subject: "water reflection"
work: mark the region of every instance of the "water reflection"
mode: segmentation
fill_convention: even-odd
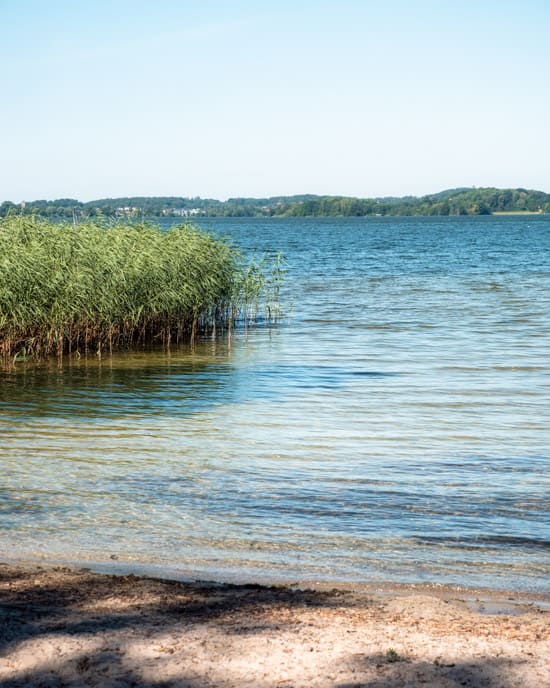
[[[22,418],[46,417],[69,418],[100,418],[125,415],[140,416],[171,415],[187,415],[201,410],[207,406],[231,399],[233,392],[230,350],[227,345],[221,343],[216,346],[201,344],[192,351],[182,349],[168,353],[162,350],[125,354],[118,354],[98,360],[94,357],[70,360],[60,364],[52,362],[38,366],[26,365],[7,371],[0,372],[0,414],[5,417]]]
[[[135,417],[184,416],[202,411],[219,404],[240,403],[246,400],[275,398],[302,389],[331,389],[345,385],[355,377],[392,377],[398,373],[323,365],[283,364],[248,364],[238,357],[232,356],[231,347],[227,340],[218,338],[215,342],[200,342],[191,349],[183,347],[168,352],[160,349],[139,353],[116,354],[99,360],[95,357],[68,360],[63,362],[51,361],[39,365],[31,364],[0,370],[0,414],[4,419],[45,418],[100,418],[130,415]]]

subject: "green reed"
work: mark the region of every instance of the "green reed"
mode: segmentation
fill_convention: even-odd
[[[239,319],[249,322],[262,312],[262,299],[268,304],[263,308],[273,318],[273,301],[278,289],[272,268],[260,261],[247,265],[242,255],[228,243],[188,225],[177,226],[165,231],[151,224],[120,223],[109,225],[90,221],[75,225],[49,223],[33,217],[11,216],[0,221],[0,357],[9,358],[19,355],[40,356],[82,353],[143,345],[179,343],[192,340],[200,334],[226,328]]]

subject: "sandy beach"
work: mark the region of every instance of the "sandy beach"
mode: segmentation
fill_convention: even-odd
[[[550,614],[547,600],[523,594],[492,593],[426,586],[373,586],[301,589],[297,587],[187,583],[139,577],[96,574],[84,569],[0,564],[0,686],[104,686],[120,688],[134,686],[203,688],[209,686],[300,687],[377,688],[413,686],[492,688],[541,688],[550,684]]]

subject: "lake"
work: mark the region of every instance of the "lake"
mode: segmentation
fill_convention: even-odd
[[[288,315],[275,327],[262,326],[199,342],[196,347],[131,353],[32,366],[24,364],[0,374],[0,543],[3,557],[87,564],[99,568],[163,574],[182,578],[242,581],[428,582],[532,591],[548,590],[550,560],[550,216],[517,217],[402,218],[202,219],[201,225],[230,238],[246,252],[281,251],[289,261],[282,299]]]

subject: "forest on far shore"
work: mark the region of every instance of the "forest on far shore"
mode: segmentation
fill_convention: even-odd
[[[400,197],[365,198],[338,196],[301,195],[260,198],[230,198],[224,201],[194,197],[128,197],[100,199],[86,202],[70,199],[24,201],[19,203],[4,201],[0,206],[0,217],[20,213],[50,218],[67,218],[78,220],[104,216],[109,218],[126,217],[144,218],[175,217],[189,218],[198,217],[228,217],[385,216],[428,216],[487,215],[495,213],[550,213],[550,195],[541,191],[523,189],[471,188],[457,188],[419,197],[410,196]]]

